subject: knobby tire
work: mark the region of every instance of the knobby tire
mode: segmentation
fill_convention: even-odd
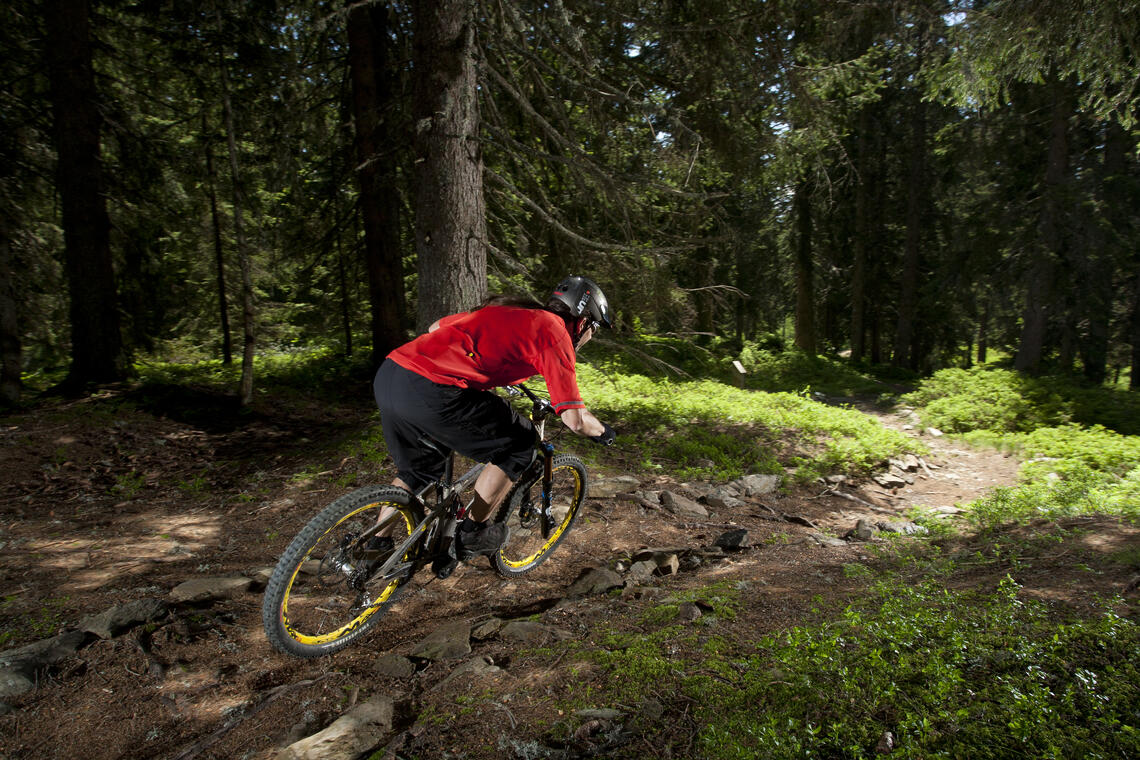
[[[392,605],[414,569],[388,580],[369,578],[369,568],[379,567],[391,553],[372,548],[356,537],[373,525],[384,506],[396,511],[384,519],[392,528],[389,532],[397,549],[403,544],[418,521],[406,491],[385,485],[362,488],[336,499],[306,524],[285,550],[270,577],[263,598],[262,620],[269,642],[280,651],[302,658],[315,658],[340,651],[365,635]],[[415,546],[405,547],[404,560],[414,560]]]
[[[540,511],[542,504],[542,470],[524,477],[510,491],[496,517],[496,521],[505,521],[511,530],[508,543],[492,556],[492,563],[498,573],[506,577],[515,577],[530,572],[545,561],[570,531],[587,496],[588,486],[587,469],[581,460],[572,455],[560,454],[553,457],[552,464],[551,509],[552,517],[545,536],[542,531]]]

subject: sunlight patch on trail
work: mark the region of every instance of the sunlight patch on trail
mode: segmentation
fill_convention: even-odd
[[[69,585],[76,590],[90,590],[103,587],[129,575],[137,575],[153,565],[183,561],[216,544],[223,532],[222,525],[224,514],[199,514],[194,515],[128,516],[114,524],[103,536],[88,538],[55,538],[29,541],[24,547],[27,561],[54,571],[63,571],[69,575]]]

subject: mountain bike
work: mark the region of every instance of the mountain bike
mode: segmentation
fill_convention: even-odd
[[[455,455],[428,438],[420,442],[436,449],[445,459],[444,474],[415,494],[393,486],[366,486],[336,499],[310,520],[289,544],[271,574],[263,598],[262,619],[269,642],[278,650],[304,659],[336,653],[363,637],[399,599],[406,586],[429,564],[433,577],[447,578],[457,565],[453,541],[457,522],[464,518],[472,487],[484,464],[477,464],[454,480]],[[537,457],[513,486],[494,516],[495,522],[506,522],[510,530],[508,542],[490,557],[492,567],[503,577],[519,577],[541,565],[569,533],[587,496],[588,474],[584,463],[574,455],[557,454],[545,435],[545,420],[556,413],[549,402],[521,384],[506,389],[512,395],[525,395],[531,401],[531,417],[538,435]]]

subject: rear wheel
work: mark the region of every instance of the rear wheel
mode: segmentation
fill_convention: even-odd
[[[549,513],[543,516],[542,479],[541,469],[536,475],[525,478],[515,485],[504,501],[496,520],[505,522],[510,528],[509,541],[491,558],[496,570],[502,575],[509,577],[521,575],[540,565],[554,550],[570,530],[576,519],[587,494],[587,471],[585,465],[575,456],[561,454],[554,457],[552,463],[552,481]]]
[[[359,489],[332,502],[300,531],[283,553],[268,582],[263,599],[263,623],[269,642],[278,650],[305,659],[336,653],[361,637],[374,626],[395,599],[400,586],[410,578],[416,565],[412,562],[415,546],[404,546],[418,521],[405,490],[377,486]],[[397,550],[403,554],[381,575],[380,570]],[[382,527],[373,531],[379,520]]]

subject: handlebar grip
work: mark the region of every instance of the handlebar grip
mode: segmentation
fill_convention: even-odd
[[[604,446],[612,446],[616,439],[616,432],[609,424],[602,422],[604,429],[602,433],[596,436],[592,436],[590,439]]]

